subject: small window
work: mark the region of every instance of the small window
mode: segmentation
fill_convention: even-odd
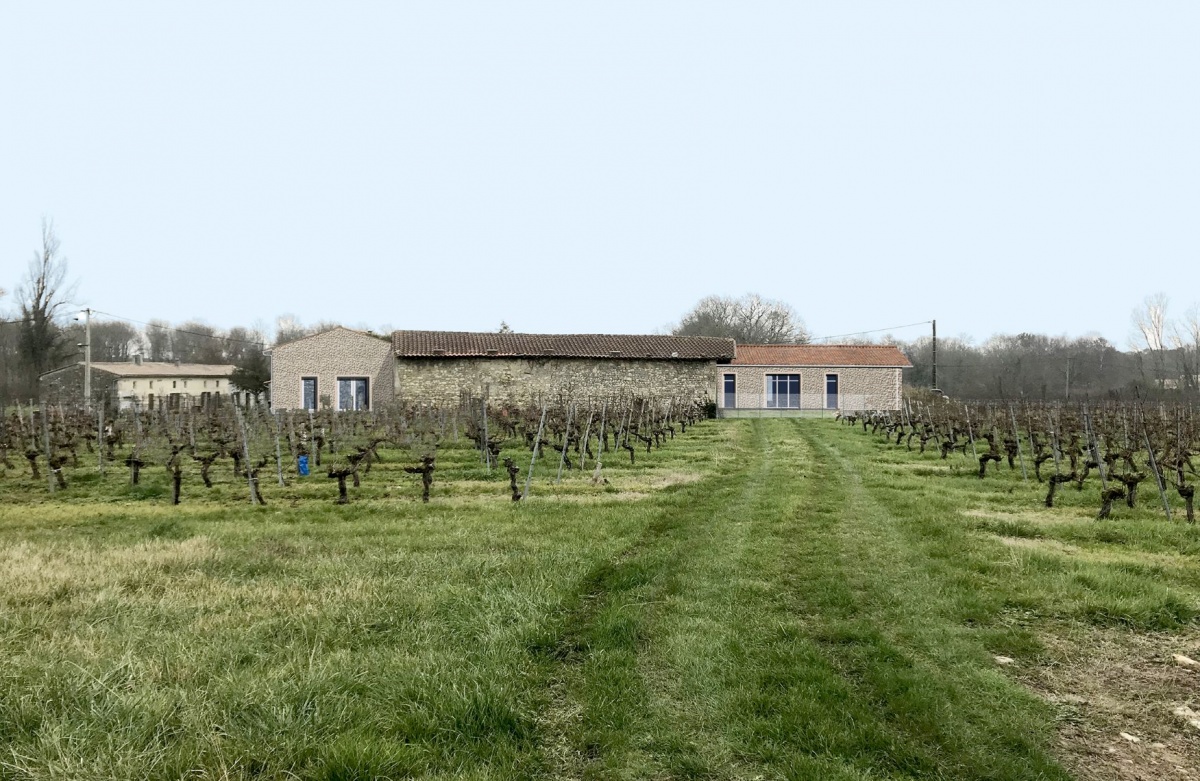
[[[302,408],[309,411],[315,411],[317,408],[317,377],[304,377],[302,380]]]
[[[132,388],[136,389],[137,387],[137,383],[138,382],[134,381],[132,383]]]
[[[369,383],[368,378],[362,377],[354,378],[338,378],[338,410],[369,410]]]
[[[154,381],[152,380],[150,381],[149,382],[149,388],[153,389],[154,387]]]
[[[177,388],[177,381],[172,381],[172,387],[173,389]]]
[[[188,387],[188,382],[189,381],[185,380],[183,382],[183,387],[186,388]]]
[[[218,388],[220,387],[220,380],[216,380],[215,383],[215,387]]]

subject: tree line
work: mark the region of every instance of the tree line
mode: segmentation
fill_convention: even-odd
[[[39,375],[83,360],[87,329],[77,307],[77,285],[68,277],[68,263],[52,224],[45,222],[42,231],[42,244],[28,263],[23,277],[12,288],[0,287],[0,410],[13,401],[37,399]],[[91,358],[94,363],[131,361],[136,354],[148,361],[235,365],[233,383],[250,393],[265,394],[269,377],[269,359],[264,352],[270,344],[263,328],[238,326],[222,330],[194,318],[176,323],[163,319],[152,319],[142,324],[94,313],[91,322]],[[274,343],[279,344],[335,327],[337,323],[323,322],[308,327],[289,314],[277,318]]]
[[[1101,337],[1067,338],[1028,333],[994,336],[979,345],[962,338],[939,339],[936,352],[937,384],[947,394],[961,398],[1053,400],[1087,398],[1121,398],[1138,394],[1158,398],[1200,399],[1200,308],[1193,306],[1181,320],[1169,317],[1167,297],[1161,294],[1149,297],[1132,315],[1134,348],[1125,353]],[[0,409],[12,400],[37,398],[40,374],[83,360],[84,324],[73,316],[76,287],[68,278],[67,263],[51,223],[43,224],[41,247],[30,260],[23,278],[11,293],[0,287]],[[263,328],[237,326],[223,331],[196,319],[175,324],[161,318],[140,324],[100,316],[93,319],[90,333],[93,362],[126,361],[139,354],[146,360],[236,365],[233,382],[244,390],[265,394],[269,377],[268,341]],[[806,343],[812,338],[803,320],[790,304],[753,294],[740,297],[709,296],[702,299],[671,328],[672,334],[730,337],[741,343]],[[907,385],[932,388],[934,377],[934,345],[930,336],[907,342],[884,337],[882,341],[900,346],[914,366],[904,374]],[[273,343],[277,345],[337,327],[335,321],[306,326],[290,314],[277,317]]]
[[[1098,335],[1073,338],[1024,332],[996,335],[979,344],[964,338],[940,338],[936,344],[937,386],[946,394],[966,399],[1035,400],[1039,401],[1125,398],[1200,399],[1200,307],[1193,306],[1180,318],[1171,317],[1167,297],[1160,293],[1146,299],[1132,314],[1131,350],[1123,351]],[[672,328],[672,334],[729,337],[741,344],[807,344],[812,337],[797,311],[786,303],[751,294],[740,297],[706,296]],[[914,366],[905,372],[905,383],[913,387],[933,388],[935,353],[932,335],[905,342],[887,335],[878,341],[899,346]],[[846,339],[850,343],[871,343],[862,339]]]
[[[1123,351],[1098,335],[1075,338],[1027,333],[995,336],[978,345],[961,338],[937,340],[937,385],[944,393],[963,399],[1036,400],[1132,399],[1136,397],[1192,402],[1200,399],[1200,307],[1192,305],[1181,318],[1170,315],[1168,298],[1162,293],[1150,296],[1131,313],[1130,350]],[[904,374],[907,384],[917,387],[933,387],[933,345],[931,336],[908,342],[897,342],[915,366]]]

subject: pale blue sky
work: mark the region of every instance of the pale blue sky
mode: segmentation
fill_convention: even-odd
[[[1131,313],[1147,294],[1166,290],[1178,312],[1200,299],[1200,10],[1198,2],[728,2],[604,3],[11,2],[0,5],[0,284],[12,289],[39,243],[42,215],[53,218],[84,304],[139,320],[201,318],[218,327],[272,321],[281,313],[375,327],[493,331],[503,319],[520,331],[647,332],[663,329],[705,295],[756,292],[792,303],[817,336],[938,319],[940,334],[1100,333],[1124,347]],[[914,339],[925,327],[895,332]]]

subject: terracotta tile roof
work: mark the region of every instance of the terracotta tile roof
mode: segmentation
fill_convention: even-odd
[[[542,357],[713,360],[730,360],[736,348],[732,339],[709,337],[679,337],[664,335],[551,334],[425,331],[407,331],[393,332],[393,346],[398,357]]]
[[[840,367],[893,367],[910,368],[912,364],[898,347],[887,345],[738,345],[733,365]]]

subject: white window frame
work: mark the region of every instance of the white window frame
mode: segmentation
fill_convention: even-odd
[[[340,386],[342,381],[361,381],[366,383],[366,406],[361,410],[370,410],[372,401],[371,378],[367,376],[359,375],[351,376],[337,376],[335,379],[336,401],[336,409],[339,411],[352,411],[359,408],[354,408],[347,410],[341,407],[341,391]]]

